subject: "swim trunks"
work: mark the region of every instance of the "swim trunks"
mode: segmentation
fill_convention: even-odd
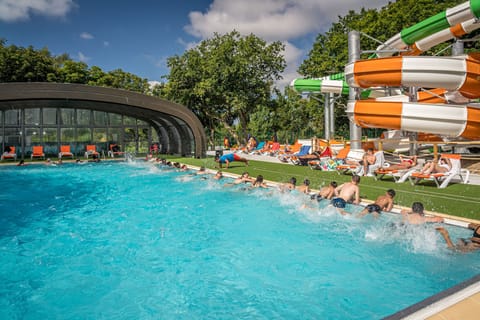
[[[233,155],[234,159],[234,160],[238,161],[241,160],[241,157],[238,155],[234,153]]]
[[[376,213],[381,213],[381,207],[376,204],[370,204],[366,206],[366,210],[367,209],[369,213],[378,212]]]
[[[346,201],[342,198],[333,198],[331,201],[331,203],[334,207],[342,209],[346,207]]]

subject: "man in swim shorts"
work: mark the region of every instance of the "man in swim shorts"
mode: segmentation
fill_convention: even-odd
[[[339,212],[343,215],[347,213],[343,210],[346,206],[347,202],[355,204],[360,204],[360,192],[358,184],[360,183],[360,176],[356,175],[353,175],[350,182],[345,183],[339,186],[335,190],[335,197],[331,201],[331,205],[337,208]]]
[[[312,201],[313,200],[315,199],[318,201],[325,199],[331,200],[334,195],[335,191],[336,186],[337,188],[337,183],[334,181],[332,181],[329,185],[321,188],[318,194],[315,195],[315,194],[311,196]]]
[[[235,161],[244,162],[248,167],[248,160],[244,158],[243,158],[238,155],[234,153],[229,153],[231,154],[227,154],[220,157],[216,157],[215,161],[219,163],[219,167],[222,168],[222,164],[226,164],[226,169],[228,169],[231,162]]]
[[[389,189],[386,193],[387,194],[378,196],[374,203],[368,205],[359,213],[359,217],[363,217],[365,215],[369,213],[373,214],[376,218],[383,211],[390,211],[393,207],[393,198],[394,198],[396,194],[394,190],[393,189]]]

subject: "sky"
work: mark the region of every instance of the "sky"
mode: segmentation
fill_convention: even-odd
[[[32,45],[35,49],[48,48],[53,55],[68,54],[73,60],[85,62],[89,67],[98,66],[107,72],[116,69],[121,69],[152,81],[166,81],[161,77],[169,73],[166,63],[168,57],[180,55],[203,40],[211,37],[214,32],[225,34],[234,29],[245,35],[252,33],[270,42],[279,40],[285,44],[284,56],[287,63],[282,80],[276,83],[279,88],[283,87],[299,76],[296,70],[312,48],[317,35],[328,30],[332,23],[352,10],[357,11],[361,8],[380,8],[387,4],[388,0],[179,0],[172,1],[160,0],[121,0],[113,1],[91,0],[0,0],[0,38],[7,40],[6,44],[26,47]]]

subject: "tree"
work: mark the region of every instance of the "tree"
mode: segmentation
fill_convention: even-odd
[[[285,62],[281,53],[285,47],[279,42],[268,43],[252,34],[242,37],[236,30],[224,35],[215,34],[211,39],[204,40],[196,47],[186,51],[182,56],[173,56],[166,61],[171,73],[167,76],[169,88],[165,91],[171,99],[185,105],[195,112],[202,122],[210,131],[210,142],[213,143],[212,133],[217,125],[223,126],[237,141],[245,142],[250,116],[258,106],[264,105],[269,101],[274,81],[281,78],[280,73],[285,69]],[[237,121],[239,126],[239,133],[234,125]]]

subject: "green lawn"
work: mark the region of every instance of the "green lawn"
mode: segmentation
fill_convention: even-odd
[[[388,178],[378,181],[371,177],[362,177],[360,187],[362,199],[374,200],[379,195],[391,188],[395,190],[397,194],[395,201],[396,205],[410,207],[412,202],[419,201],[423,203],[426,210],[472,219],[480,220],[479,198],[480,186],[476,185],[451,184],[445,189],[438,189],[433,181],[426,181],[414,186],[407,182],[398,184]],[[263,175],[265,179],[277,182],[287,182],[290,177],[297,177],[297,185],[307,178],[311,181],[311,188],[317,189],[335,180],[339,184],[350,180],[351,176],[347,175],[339,175],[335,172],[326,172],[318,170],[312,170],[306,166],[298,166],[256,161],[249,161],[250,165],[246,168],[244,163],[232,162],[230,168],[222,171],[240,174],[247,170],[251,176]],[[212,157],[204,159],[182,158],[169,156],[169,160],[196,166],[204,166],[214,170],[216,165]]]

